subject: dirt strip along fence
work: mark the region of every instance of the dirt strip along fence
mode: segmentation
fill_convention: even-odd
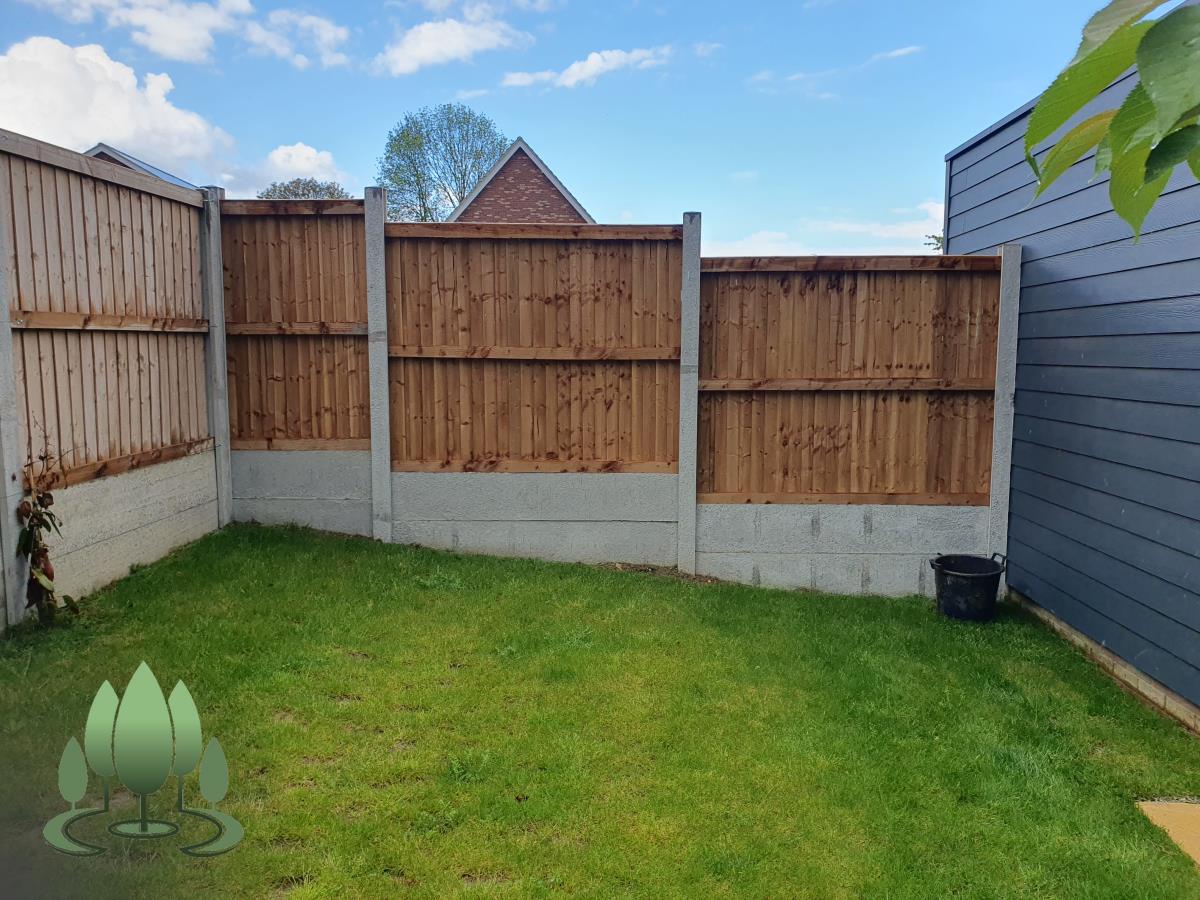
[[[998,257],[709,258],[702,261],[698,475],[698,503],[835,503],[987,505],[989,497],[1000,277]]]
[[[22,464],[47,451],[67,469],[66,483],[76,483],[197,452],[211,446],[206,395],[204,340],[208,327],[203,311],[199,254],[202,194],[8,132],[0,132],[0,194],[7,252],[0,262],[7,288],[18,423],[18,456]]]
[[[389,224],[385,227],[386,247],[392,467],[394,471],[602,472],[675,472],[678,458],[679,349],[682,235],[679,226],[510,226]]]
[[[366,450],[370,444],[368,404],[365,230],[363,200],[325,202],[293,201],[224,201],[221,206],[231,441],[232,449],[325,450]]]

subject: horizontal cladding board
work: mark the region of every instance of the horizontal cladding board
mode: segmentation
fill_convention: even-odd
[[[1200,331],[1200,296],[1193,296],[1037,312],[1026,312],[1020,317],[1020,337],[1027,339],[1059,337],[1183,333]]]
[[[1036,182],[1033,171],[1023,156],[1019,162],[965,188],[957,187],[952,183],[949,196],[949,209],[951,216],[956,216],[987,202],[1012,192],[1031,189]],[[1094,154],[1089,154],[1077,163],[1062,176],[1062,180],[1077,187],[1091,179],[1094,173]],[[1048,150],[1037,155],[1039,163],[1043,162],[1049,154]]]
[[[1020,365],[1017,369],[1016,385],[1018,390],[1031,390],[1085,396],[1091,396],[1193,406],[1200,406],[1200,372],[1195,370],[1103,368],[1064,366]]]
[[[1182,262],[1166,263],[1149,268],[1083,278],[1067,282],[1029,287],[1022,290],[1021,303],[1022,313],[1123,303],[1188,296],[1200,282],[1200,260],[1187,260]]]
[[[1014,417],[1013,438],[1049,447],[1186,479],[1200,480],[1200,448],[1191,443],[1064,422],[1051,421],[1019,414]]]
[[[1075,484],[1090,488],[1192,519],[1200,518],[1200,483],[1147,470],[1014,439],[1013,448],[1013,466],[1025,468]]]
[[[1200,258],[1200,224],[1194,222],[1146,235],[1136,244],[1130,236],[1113,242],[1027,263],[1022,267],[1022,286],[1026,288],[1094,276],[1114,273]]]
[[[1099,613],[1062,588],[1051,584],[1036,570],[1010,558],[1008,581],[1013,587],[1072,627],[1096,641],[1123,659],[1192,702],[1200,703],[1200,671]],[[1079,593],[1077,584],[1072,593]]]
[[[1112,430],[1131,435],[1139,435],[1200,444],[1200,412],[1176,405],[1097,397],[1083,397],[1036,391],[1021,390],[1016,393],[1016,415]]]
[[[1089,564],[1097,564],[1102,561],[1080,549],[1074,551],[1080,554],[1075,566],[1064,563],[1057,555],[1073,552],[1069,541],[1056,540],[1051,533],[1043,531],[1036,538],[1048,542],[1046,548],[1032,546],[1019,539],[1014,540],[1012,552],[1016,564],[1034,570],[1047,581],[1082,598],[1092,609],[1190,666],[1200,668],[1200,637],[1194,629],[1160,614],[1113,587],[1088,569]]]
[[[1057,558],[1098,578],[1115,589],[1194,629],[1200,629],[1200,585],[1197,581],[1197,556],[1193,553],[1184,553],[1130,534],[1115,527],[1052,504],[1031,495],[1014,493],[1013,501],[1014,533],[1021,535],[1025,542],[1040,548],[1050,539],[1047,533],[1036,534],[1030,529],[1036,527],[1070,540],[1073,545],[1062,554],[1053,554]],[[1074,561],[1085,549],[1097,558],[1084,565]],[[1024,520],[1024,524],[1016,525],[1017,516]]]
[[[1031,235],[1113,211],[1107,180],[1101,180],[1064,195],[1052,195],[1055,199],[1042,198],[1032,203],[1032,189],[997,198],[949,221],[950,249],[957,253],[974,253],[1004,242],[1019,240]],[[1195,179],[1185,167],[1175,171],[1163,193],[1172,193],[1195,186]],[[1155,213],[1151,212],[1146,221],[1147,230],[1155,230],[1159,227]]]
[[[1200,521],[1155,508],[1020,467],[1015,467],[1012,474],[1012,488],[1014,496],[1018,493],[1034,496],[1087,517],[1109,523],[1120,530],[1191,555],[1200,554]]]
[[[1049,365],[1071,365],[1087,367],[1112,367],[1181,369],[1200,369],[1200,338],[1190,333],[1176,334],[1128,335],[1063,338],[1047,338],[1020,340],[1018,348],[1018,364]]]
[[[1026,236],[1022,240],[1024,262],[1028,264],[1051,256],[1120,241],[1132,241],[1131,231],[1128,224],[1110,209],[1103,213],[1073,222],[1052,230]],[[1197,222],[1197,210],[1200,205],[1200,185],[1191,185],[1164,195],[1152,211],[1143,228],[1143,240],[1162,230]]]
[[[1003,169],[1024,157],[1024,140],[1029,116],[1019,117],[951,159],[951,172],[956,176],[978,168],[983,162],[1003,161]],[[1036,148],[1037,152],[1055,143],[1077,123],[1105,110],[1119,106],[1136,83],[1135,73],[1131,71],[1116,81],[1085,105],[1075,117],[1044,142]]]
[[[950,220],[952,233],[961,234],[1008,217],[1031,207],[1035,202],[1036,183],[1027,164],[1021,163],[1029,177],[1023,184],[1014,183],[1011,187],[995,178],[976,186],[966,198],[953,197],[950,206]],[[1095,184],[1107,183],[1107,178],[1095,180],[1094,159],[1084,159],[1067,170],[1036,200],[1036,207],[1048,207]]]

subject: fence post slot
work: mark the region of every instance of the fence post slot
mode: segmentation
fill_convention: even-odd
[[[0,179],[0,499],[0,551],[3,555],[0,565],[0,599],[4,606],[4,614],[0,621],[0,634],[24,618],[24,567],[17,562],[17,543],[20,527],[15,510],[23,497],[22,458],[16,384],[13,360],[13,340],[10,319],[10,306],[16,287],[16,272],[7,264],[13,251],[10,185],[9,178]]]
[[[392,539],[392,506],[389,377],[385,247],[386,191],[379,187],[368,187],[365,191],[365,202],[368,350],[371,452],[372,535],[377,540],[390,543]]]
[[[1000,248],[1001,272],[997,341],[993,439],[990,490],[989,552],[1008,555],[1008,537],[1017,350],[1017,342],[1022,269],[1022,245],[1006,244]],[[1001,591],[1006,588],[1002,580]]]
[[[204,314],[208,321],[208,331],[206,341],[206,380],[209,429],[214,441],[218,527],[223,527],[232,521],[232,483],[230,453],[230,437],[224,291],[224,277],[221,238],[221,205],[225,192],[223,188],[209,186],[202,189],[204,200],[202,218],[200,255]]]
[[[696,572],[696,547],[698,375],[700,324],[700,280],[701,214],[697,212],[684,213],[683,230],[683,265],[681,298],[679,436],[677,535],[677,564],[680,571],[690,573]]]

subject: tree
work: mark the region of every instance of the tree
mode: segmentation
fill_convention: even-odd
[[[490,118],[462,104],[443,104],[409,113],[388,134],[384,152],[378,162],[378,182],[387,189],[388,217],[393,220],[432,222],[445,220],[500,158],[510,142]]]
[[[933,249],[935,253],[945,253],[945,241],[944,234],[928,234],[926,237],[925,246]]]
[[[190,693],[182,681],[178,681],[168,699],[168,706],[171,716],[175,740],[174,759],[171,771],[177,778],[177,809],[184,810],[183,797],[184,778],[196,768],[202,753],[202,730],[198,711]]]
[[[91,705],[85,727],[84,747],[87,760],[93,770],[102,780],[104,795],[104,809],[108,811],[110,799],[110,780],[116,775],[113,746],[113,736],[119,700],[115,691],[109,682],[105,681],[97,692]]]
[[[336,181],[322,181],[312,178],[295,178],[285,182],[273,182],[256,196],[260,199],[350,199],[349,193]]]
[[[1095,147],[1095,175],[1110,172],[1110,197],[1114,208],[1139,237],[1146,217],[1160,197],[1176,167],[1186,164],[1199,179],[1200,175],[1200,6],[1183,6],[1155,21],[1142,21],[1152,12],[1171,0],[1112,0],[1087,22],[1077,54],[1040,99],[1030,117],[1025,140],[1025,154],[1038,179],[1038,196]],[[1039,162],[1033,149],[1055,133],[1125,71],[1136,64],[1139,80],[1120,107],[1095,114],[1067,132]]]

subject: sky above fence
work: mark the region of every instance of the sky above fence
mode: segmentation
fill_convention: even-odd
[[[495,0],[401,0],[356,4],[311,1],[293,6],[243,0],[4,0],[0,24],[0,126],[79,150],[103,140],[197,183],[223,183],[234,196],[250,196],[269,181],[303,175],[339,179],[355,194],[372,182],[386,132],[408,109],[459,99],[492,116],[507,135],[525,137],[599,222],[678,222],[684,209],[704,211],[706,253],[920,253],[924,234],[940,231],[945,152],[1042,90],[1075,49],[1080,26],[1101,0],[920,0],[814,0],[731,4],[709,0]]]

